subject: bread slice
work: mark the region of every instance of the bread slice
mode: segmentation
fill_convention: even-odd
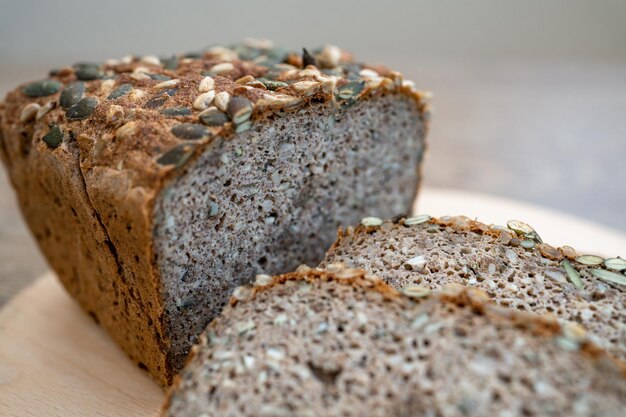
[[[341,416],[396,417],[407,416],[621,416],[626,397],[626,368],[589,342],[578,325],[562,327],[555,321],[497,306],[481,291],[451,284],[437,294],[426,295],[415,293],[410,297],[397,292],[374,276],[354,269],[325,270],[301,268],[298,272],[273,278],[260,276],[254,288],[245,287],[236,291],[230,305],[206,330],[171,390],[165,408],[167,417],[216,416],[224,417]]]
[[[541,241],[540,237],[530,226],[518,221],[509,221],[509,227],[489,226],[462,216],[437,219],[422,215],[415,217],[384,222],[365,219],[363,225],[342,232],[322,263],[326,265],[336,262],[342,262],[349,266],[363,268],[379,276],[396,289],[421,287],[425,290],[436,290],[448,283],[457,283],[484,290],[497,304],[517,310],[553,315],[563,321],[577,323],[589,330],[597,343],[621,359],[626,359],[626,276],[619,269],[626,266],[626,261],[619,258],[606,260],[592,256],[581,256],[571,247],[555,248]]]
[[[307,53],[289,53],[266,42],[250,40],[240,44],[166,58],[130,57],[98,64],[82,63],[50,72],[49,79],[24,85],[9,94],[0,109],[0,150],[24,215],[43,252],[67,289],[134,359],[165,385],[182,365],[194,339],[227,301],[232,289],[253,278],[255,274],[287,272],[304,262],[316,264],[334,239],[338,225],[354,223],[369,212],[386,217],[408,212],[417,189],[428,117],[427,97],[395,71],[354,62],[349,54],[332,45]]]

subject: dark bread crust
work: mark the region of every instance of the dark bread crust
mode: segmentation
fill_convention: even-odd
[[[15,189],[24,216],[48,261],[72,296],[102,325],[134,360],[147,369],[165,386],[171,382],[173,371],[167,357],[169,342],[164,332],[164,314],[161,278],[156,267],[153,243],[153,211],[156,198],[168,183],[185,172],[185,167],[158,164],[157,159],[178,145],[189,144],[194,151],[188,165],[210,146],[213,138],[234,138],[237,126],[231,122],[215,127],[208,127],[208,134],[197,140],[182,139],[173,134],[172,128],[179,123],[200,123],[197,110],[190,115],[167,117],[151,104],[162,99],[166,108],[180,106],[192,108],[204,73],[225,60],[223,52],[208,52],[198,59],[181,58],[175,71],[138,59],[107,63],[99,69],[112,79],[85,80],[86,96],[98,99],[96,110],[84,120],[68,120],[59,104],[62,89],[48,96],[28,97],[21,87],[9,93],[0,111],[0,151]],[[269,68],[252,62],[230,57],[233,69],[225,73],[213,74],[214,91],[247,98],[255,107],[250,119],[259,124],[275,112],[291,112],[315,102],[336,100],[337,89],[350,82],[342,77],[324,82],[310,66],[307,73],[295,66],[274,77],[290,84],[275,91],[235,83],[243,76],[268,77]],[[428,120],[428,108],[423,94],[402,83],[401,75],[383,68],[376,68],[384,82],[377,89],[366,86],[358,96],[359,101],[381,95],[406,95],[415,100],[425,128]],[[58,126],[65,136],[60,146],[53,148],[42,141],[52,126]],[[44,108],[50,102],[53,108],[35,119],[23,116],[26,106],[33,102]],[[64,68],[51,77],[65,85],[77,80],[77,69]],[[133,91],[119,98],[108,99],[109,94],[122,84],[133,84]],[[314,94],[296,89],[294,85],[301,81],[319,82]],[[163,81],[146,77],[145,73],[179,80],[174,86],[162,88]],[[298,65],[298,55],[289,55],[288,62]],[[350,57],[344,52],[340,61],[347,65]]]

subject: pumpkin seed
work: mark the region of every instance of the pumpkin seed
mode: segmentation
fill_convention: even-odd
[[[26,95],[30,97],[39,97],[51,95],[59,91],[62,85],[63,84],[59,82],[54,80],[44,80],[31,83],[22,88],[22,92]]]
[[[60,104],[62,108],[67,109],[75,105],[82,99],[85,92],[86,87],[84,82],[80,81],[76,81],[69,84],[64,88],[61,94],[60,99]]]
[[[379,226],[383,224],[383,220],[379,218],[375,217],[366,217],[361,220],[361,225],[368,227],[372,227]]]
[[[63,139],[63,133],[58,126],[54,126],[42,139],[50,148],[57,148],[62,143]]]
[[[593,255],[583,255],[578,257],[575,260],[579,263],[590,266],[594,266],[602,264],[605,260],[601,257]]]
[[[601,269],[591,269],[591,273],[597,277],[605,281],[617,284],[626,286],[626,276],[622,274]]]
[[[98,99],[94,97],[86,97],[77,102],[78,103],[66,110],[66,117],[70,120],[81,120],[86,118],[90,116],[95,110],[98,104]]]
[[[403,223],[405,226],[409,226],[418,225],[427,222],[431,219],[431,216],[426,214],[415,216],[404,219]]]
[[[583,288],[583,284],[579,273],[578,272],[567,259],[566,259],[562,261],[562,265],[564,268],[567,274],[569,279],[574,285],[577,289],[581,289]]]
[[[167,108],[160,110],[160,113],[167,117],[186,116],[191,115],[192,113],[190,109],[186,107],[182,106],[176,106],[178,107],[173,107]]]
[[[626,269],[626,260],[621,258],[609,258],[604,261],[604,265],[609,269],[620,271]]]
[[[176,169],[179,168],[185,164],[190,158],[193,154],[195,149],[195,145],[191,144],[180,144],[171,149],[162,155],[157,159],[157,163],[164,166],[170,165],[174,165]]]
[[[228,105],[227,112],[228,115],[235,125],[239,125],[245,122],[250,119],[253,109],[252,103],[244,97],[240,96],[234,96],[230,101]]]
[[[181,139],[190,140],[196,140],[204,138],[209,136],[210,132],[206,127],[200,124],[192,123],[184,123],[174,126],[171,130],[172,134]]]
[[[78,79],[86,81],[102,78],[103,74],[100,68],[100,65],[92,63],[79,63],[74,65],[75,74]]]
[[[121,97],[129,93],[132,89],[132,84],[128,83],[127,83],[119,85],[115,90],[111,92],[107,98],[110,100],[116,99]]]
[[[402,291],[404,294],[412,298],[422,298],[428,296],[431,292],[431,290],[427,288],[415,285],[411,285],[403,288]]]

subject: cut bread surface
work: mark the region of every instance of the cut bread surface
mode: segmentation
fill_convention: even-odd
[[[440,293],[412,298],[393,290],[376,277],[354,269],[325,270],[300,268],[298,272],[273,278],[261,275],[255,288],[243,287],[236,291],[229,307],[210,324],[170,392],[164,414],[168,416],[394,416],[425,415],[465,416],[505,415],[515,416],[586,415],[619,416],[626,397],[625,368],[587,340],[579,326],[561,326],[555,321],[503,308],[490,303],[483,292],[456,285],[447,286]]]
[[[424,146],[415,133],[421,128],[415,116],[415,103],[411,100],[387,96],[360,103],[341,111],[329,105],[315,105],[289,117],[277,117],[232,139],[217,142],[190,167],[189,171],[168,186],[157,201],[155,215],[155,253],[161,277],[172,277],[163,283],[169,337],[172,341],[173,362],[176,368],[182,366],[192,341],[221,310],[229,298],[232,289],[249,281],[257,274],[274,274],[292,271],[301,263],[318,264],[335,238],[337,227],[358,221],[363,213],[378,213],[389,216],[405,213],[411,206],[418,185],[416,172]]]
[[[509,221],[509,227],[489,226],[462,216],[436,219],[426,215],[415,217],[383,222],[372,227],[372,220],[366,220],[363,225],[340,232],[338,239],[326,256],[321,265],[340,262],[352,267],[363,268],[379,276],[394,288],[415,292],[435,291],[448,283],[457,283],[484,290],[497,304],[517,310],[552,315],[560,320],[579,324],[590,331],[596,342],[621,359],[626,359],[626,276],[619,267],[624,261],[619,258],[606,259],[579,254],[571,247],[555,248],[542,242],[537,232],[523,222]]]

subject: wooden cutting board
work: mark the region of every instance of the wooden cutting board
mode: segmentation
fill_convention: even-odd
[[[132,364],[125,355],[108,337],[68,296],[51,273],[41,278],[6,305],[0,313],[0,416],[44,416],[48,417],[99,416],[121,417],[138,416],[158,416],[164,392],[141,370]],[[607,228],[557,212],[509,200],[459,191],[425,188],[416,211],[437,216],[463,214],[491,223],[505,224],[508,219],[525,220],[536,229],[545,241],[558,245],[568,244],[582,251],[613,256],[626,253],[626,236]]]

